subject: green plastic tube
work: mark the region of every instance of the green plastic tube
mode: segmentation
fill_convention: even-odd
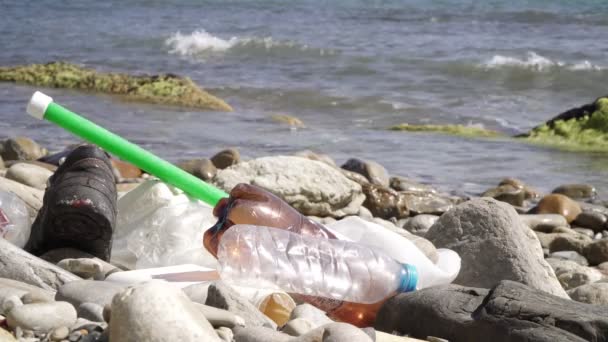
[[[27,105],[27,112],[34,117],[52,122],[79,137],[134,165],[165,182],[182,190],[188,194],[205,202],[214,207],[220,199],[229,196],[223,191],[210,185],[170,163],[136,145],[52,101],[52,98],[40,92],[35,92]]]

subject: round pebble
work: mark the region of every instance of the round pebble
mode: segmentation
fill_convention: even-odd
[[[50,336],[52,341],[60,341],[66,339],[69,335],[69,331],[68,327],[63,326],[54,330],[51,334],[51,336]]]

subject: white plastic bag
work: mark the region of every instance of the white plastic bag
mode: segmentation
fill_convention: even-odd
[[[31,221],[25,203],[16,195],[10,192],[0,191],[0,236],[18,247],[23,248],[27,242],[29,238],[31,230]]]
[[[149,180],[118,199],[118,214],[111,261],[132,269],[150,268],[183,264],[192,264],[215,268],[217,264],[216,259],[203,247],[203,233],[215,223],[216,219],[213,215],[211,207],[200,201],[189,198],[181,191],[156,180]]]

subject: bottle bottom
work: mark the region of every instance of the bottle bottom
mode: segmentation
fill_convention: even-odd
[[[376,303],[368,304],[356,303],[320,297],[291,293],[292,298],[298,302],[304,302],[312,305],[326,312],[329,317],[334,320],[354,325],[360,328],[371,327],[374,325],[378,311],[382,305],[388,298]]]

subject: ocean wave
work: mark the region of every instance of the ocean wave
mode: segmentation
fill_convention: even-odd
[[[257,54],[266,55],[270,54],[281,55],[295,54],[302,55],[329,56],[337,54],[337,50],[311,47],[307,45],[291,41],[278,41],[270,37],[232,37],[228,39],[223,39],[212,35],[204,30],[198,30],[188,34],[184,34],[177,32],[165,40],[165,44],[170,48],[170,53],[185,56],[196,56],[223,53],[248,54]]]
[[[605,67],[593,64],[586,60],[573,63],[550,59],[531,51],[523,58],[514,57],[510,56],[496,55],[487,61],[480,64],[479,67],[485,69],[516,68],[526,69],[540,72],[551,71],[557,69],[565,69],[573,71],[584,71],[588,70],[595,71],[604,70]]]

